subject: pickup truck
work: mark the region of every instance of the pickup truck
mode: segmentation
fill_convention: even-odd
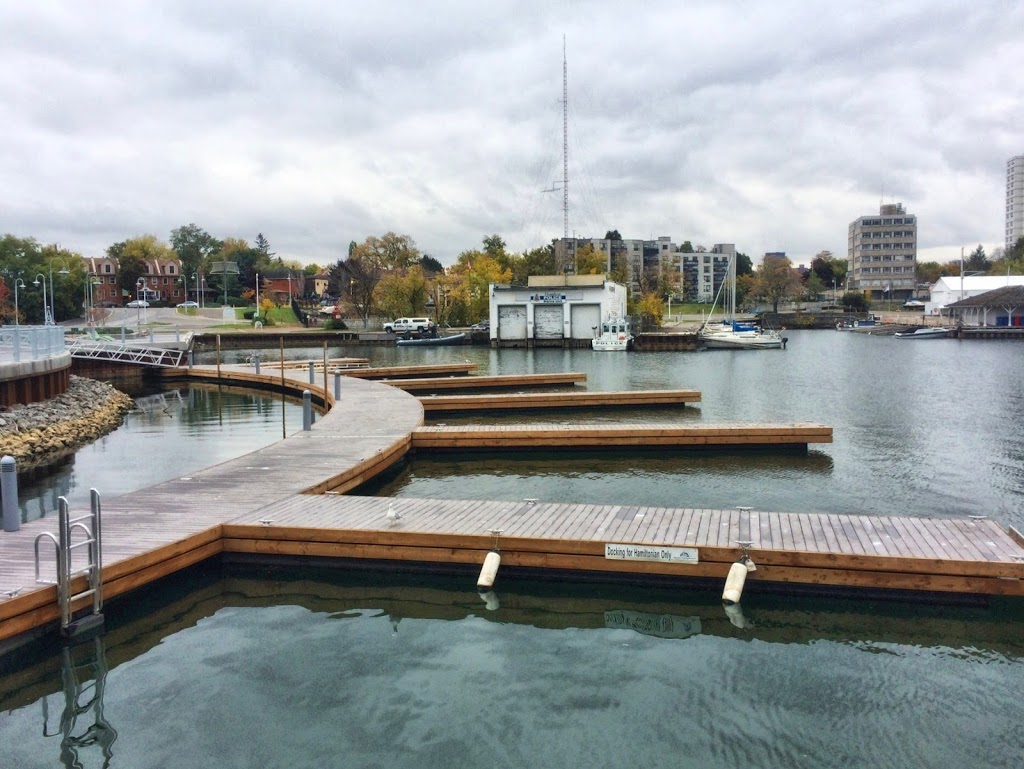
[[[429,318],[423,317],[403,317],[384,323],[383,329],[385,332],[402,334],[405,333],[429,333],[433,331],[434,327],[434,323]]]

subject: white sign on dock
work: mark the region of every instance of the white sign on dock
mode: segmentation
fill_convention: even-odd
[[[605,543],[605,559],[684,564],[695,564],[699,562],[697,548],[686,548],[624,544],[617,544]]]
[[[701,633],[701,617],[683,617],[664,614],[661,615],[627,610],[612,610],[604,612],[606,628],[621,629],[629,629],[641,634],[664,638],[674,638],[679,639],[689,637]]]

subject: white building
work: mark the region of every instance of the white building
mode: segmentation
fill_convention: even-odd
[[[607,280],[604,275],[560,275],[556,276],[531,276],[527,287],[496,284],[490,284],[490,336],[492,345],[503,347],[561,347],[586,346],[595,335],[595,331],[606,319],[626,317],[627,292],[625,287]]]
[[[1010,158],[1007,163],[1005,247],[1007,251],[1013,247],[1019,238],[1024,237],[1024,154]]]
[[[962,278],[958,276],[942,277],[931,286],[930,292],[931,300],[925,304],[925,312],[929,314],[941,314],[947,306],[959,301],[977,296],[993,290],[1010,286],[1024,286],[1024,276],[966,276]]]

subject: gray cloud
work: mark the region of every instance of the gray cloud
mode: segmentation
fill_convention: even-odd
[[[172,228],[193,220],[220,237],[268,235],[275,252],[304,260],[334,261],[350,242],[394,228],[445,262],[497,231],[517,250],[541,245],[562,232],[561,192],[541,192],[562,176],[561,35],[568,40],[570,99],[570,228],[582,236],[616,228],[626,237],[668,234],[701,243],[732,242],[751,255],[782,248],[801,261],[823,248],[845,254],[847,223],[876,208],[880,198],[900,200],[919,216],[922,248],[952,255],[964,244],[1001,242],[1005,160],[1023,151],[1024,86],[1017,75],[1024,56],[1024,4],[899,0],[840,5],[795,0],[622,4],[606,2],[469,3],[183,2],[21,3],[6,6],[0,36],[6,64],[0,71],[0,229],[95,254],[114,241],[148,231],[166,239]]]

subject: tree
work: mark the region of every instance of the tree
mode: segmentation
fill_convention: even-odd
[[[932,261],[928,262],[918,262],[916,268],[916,280],[923,283],[934,284],[938,279],[944,275],[943,266],[937,262]]]
[[[188,274],[195,272],[200,269],[202,264],[213,254],[221,250],[222,243],[194,223],[172,229],[170,237],[171,246],[183,263],[182,272]]]
[[[257,252],[268,259],[276,255],[275,253],[269,251],[269,242],[260,231],[257,236],[253,247]]]
[[[810,267],[810,273],[818,277],[822,285],[832,286],[835,276],[832,263],[833,256],[831,252],[827,250],[822,250],[812,259]]]
[[[789,259],[785,257],[774,256],[766,256],[756,270],[753,291],[754,295],[772,304],[773,312],[777,313],[779,302],[798,294],[802,287],[802,283],[798,271],[793,268]]]
[[[149,267],[155,259],[175,259],[176,253],[167,244],[160,241],[153,234],[146,234],[112,245],[107,251],[109,255],[119,254],[118,281],[122,290],[132,297],[136,295],[138,279],[150,271]]]
[[[843,294],[841,301],[843,307],[850,311],[866,312],[868,309],[868,302],[863,292],[848,291]]]
[[[520,255],[513,256],[508,267],[511,273],[510,284],[522,286],[527,285],[529,276],[536,275],[557,275],[557,268],[553,244],[548,244],[543,247],[532,249]]]
[[[427,254],[423,254],[420,258],[419,265],[426,275],[432,276],[443,272],[444,268],[440,261],[433,257]]]
[[[506,243],[498,234],[494,234],[483,238],[483,242],[484,252],[493,257],[498,258],[506,252]]]
[[[663,259],[659,264],[659,270],[657,282],[658,286],[658,292],[663,300],[672,300],[684,293],[684,274],[678,268],[678,264],[669,259]]]
[[[969,256],[965,263],[965,270],[976,272],[987,272],[991,265],[991,263],[986,255],[983,245],[979,244],[975,250]]]
[[[5,324],[9,324],[11,321],[15,320],[14,315],[15,309],[11,297],[11,291],[8,287],[4,278],[0,276],[0,316]]]
[[[621,241],[622,237],[617,229],[607,231],[604,237],[605,240],[617,241]]]
[[[645,327],[660,328],[664,314],[664,303],[661,297],[655,293],[647,293],[642,295],[640,299],[634,305],[634,313],[640,316],[642,325]]]
[[[737,276],[745,275],[753,273],[753,268],[752,261],[749,256],[741,252],[736,252],[736,258],[737,262],[736,271]]]
[[[685,240],[679,248],[679,253],[694,253],[694,249],[690,240]]]
[[[497,259],[481,251],[466,251],[459,255],[455,264],[448,271],[448,277],[452,280],[448,285],[449,299],[455,303],[450,317],[456,322],[473,323],[488,316],[490,297],[489,287],[491,283],[500,284],[507,284],[511,282],[512,274],[510,269],[502,269]]]
[[[375,297],[378,306],[388,317],[415,316],[424,315],[431,295],[431,286],[420,265],[414,265],[403,273],[395,272],[385,275],[378,284]]]
[[[805,296],[808,301],[817,301],[820,296],[826,292],[826,288],[824,283],[817,273],[810,269],[807,274],[807,278],[805,282]]]
[[[602,274],[608,271],[607,265],[608,257],[605,253],[597,250],[591,243],[587,243],[582,247],[577,249],[574,264],[574,268],[575,274],[582,275],[587,275]]]

